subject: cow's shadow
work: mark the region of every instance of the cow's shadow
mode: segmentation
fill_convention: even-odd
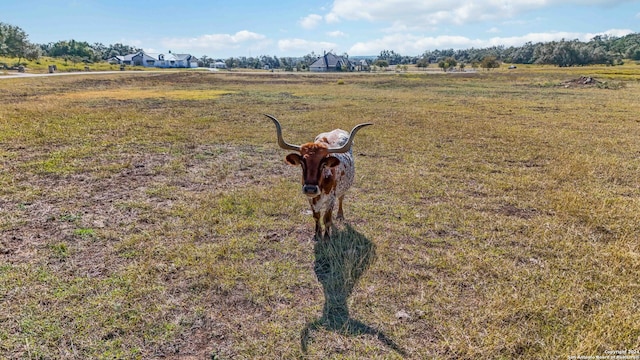
[[[307,353],[309,341],[314,330],[325,329],[349,336],[368,335],[375,336],[381,343],[402,355],[406,355],[405,351],[381,331],[366,324],[350,317],[347,301],[358,281],[376,259],[376,246],[362,234],[353,229],[350,225],[345,223],[341,229],[333,228],[331,239],[318,241],[315,245],[315,256],[314,271],[323,288],[325,301],[322,315],[319,319],[307,323],[301,333],[301,348],[303,353]]]

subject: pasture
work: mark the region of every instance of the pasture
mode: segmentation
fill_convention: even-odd
[[[132,73],[0,80],[0,358],[47,359],[270,359],[307,358],[359,359],[562,358],[640,351],[640,66],[569,69],[528,67],[471,74],[344,74]],[[285,151],[276,146],[274,125],[263,113],[279,118],[286,140],[299,144],[336,127],[348,130],[359,122],[374,122],[355,138],[356,182],[344,200],[345,217],[330,242],[313,242],[313,221],[300,188],[300,168],[284,164]],[[599,86],[560,85],[585,74],[603,81]]]

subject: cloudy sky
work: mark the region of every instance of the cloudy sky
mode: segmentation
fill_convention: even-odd
[[[640,32],[640,0],[341,0],[312,2],[284,0],[277,1],[215,0],[156,0],[152,2],[112,0],[67,0],[49,1],[22,0],[5,2],[0,9],[0,21],[24,29],[31,42],[40,44],[72,39],[92,43],[114,44],[121,43],[142,48],[149,52],[173,52],[220,58],[235,56],[303,56],[312,52],[332,51],[338,54],[361,55],[377,55],[383,50],[392,50],[403,55],[420,55],[426,50],[480,48],[497,45],[518,46],[528,42],[544,42],[563,39],[577,39],[585,41],[602,34],[617,36]]]

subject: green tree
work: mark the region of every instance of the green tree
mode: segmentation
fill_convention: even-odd
[[[0,22],[0,56],[13,57],[17,57],[19,64],[23,58],[31,60],[37,59],[40,55],[40,51],[37,46],[29,42],[27,34],[19,27]]]
[[[141,49],[119,43],[118,43],[107,46],[103,51],[101,51],[102,55],[102,59],[105,60],[114,56],[120,55],[122,56],[139,52],[143,49]]]
[[[42,55],[41,50],[39,46],[35,44],[29,43],[25,43],[23,47],[23,54],[24,58],[30,61],[34,61],[38,59]]]
[[[403,59],[403,58],[400,54],[396,53],[392,50],[383,50],[378,57],[377,60],[380,60],[387,61],[388,65],[396,65],[402,63]]]
[[[529,41],[522,46],[518,48],[514,48],[512,52],[510,61],[509,62],[513,63],[532,64],[535,60],[534,55],[535,49],[535,45]]]
[[[373,64],[375,66],[386,69],[387,68],[389,67],[389,63],[387,60],[383,60],[379,59],[380,60],[376,60]]]
[[[630,59],[635,60],[640,60],[640,47],[639,45],[635,45],[635,46],[628,48],[625,53],[625,56]]]
[[[448,57],[444,59],[440,61],[439,60],[438,66],[444,70],[442,71],[446,71],[449,69],[454,68],[457,64],[457,62],[455,58],[451,57]]]
[[[237,58],[230,57],[224,61],[227,68],[227,69],[238,68],[239,66],[239,62]]]
[[[74,66],[81,62],[83,62],[84,59],[78,56],[70,56],[69,60],[73,63]]]
[[[487,70],[500,67],[500,63],[495,56],[488,56],[484,57],[480,64],[481,67]]]
[[[61,41],[51,44],[49,48],[48,55],[54,57],[73,56],[77,56],[84,59],[92,60],[100,60],[100,53],[96,59],[96,54],[90,44],[86,42],[77,41],[72,39],[68,41]]]
[[[304,56],[302,60],[301,68],[304,69],[309,69],[310,65],[320,58],[320,55],[315,54],[312,50],[312,52]]]
[[[91,47],[93,51],[95,57],[94,61],[104,60],[108,59],[108,48],[104,45],[101,43],[94,43]]]
[[[295,61],[293,58],[289,57],[282,57],[284,58],[280,58],[280,63],[284,70],[287,71],[293,71],[295,63]]]
[[[429,59],[425,57],[422,57],[417,61],[416,66],[419,68],[427,68],[429,65]]]

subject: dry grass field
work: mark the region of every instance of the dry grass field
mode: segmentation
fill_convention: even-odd
[[[0,359],[424,359],[543,359],[606,355],[640,349],[640,65],[567,69],[531,67],[469,74],[319,74],[132,73],[0,80]],[[345,199],[345,217],[329,242],[313,242],[313,220],[300,190],[300,169],[283,163],[287,152],[276,146],[274,126],[262,113],[278,116],[288,142],[309,142],[317,133],[366,121],[376,124],[359,132],[354,145],[357,172],[356,183]],[[602,81],[589,86],[571,82],[584,74]]]

